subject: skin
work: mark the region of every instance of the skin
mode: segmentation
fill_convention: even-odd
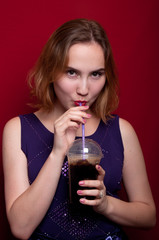
[[[95,101],[105,83],[104,64],[104,57],[102,48],[96,43],[92,42],[88,44],[77,44],[72,46],[69,51],[69,58],[68,65],[65,71],[54,84],[57,99],[56,99],[53,111],[46,113],[42,108],[35,113],[46,128],[54,133],[54,146],[49,156],[32,185],[29,184],[27,172],[27,159],[21,149],[21,132],[20,121],[18,117],[10,120],[5,126],[3,136],[3,162],[5,181],[5,189],[6,209],[8,218],[13,234],[20,239],[28,239],[45,215],[55,194],[59,179],[64,158],[67,151],[77,135],[81,137],[81,124],[85,123],[85,132],[87,136],[93,134],[96,130],[100,121],[90,109],[91,104]],[[81,196],[80,203],[92,206],[95,211],[116,222],[123,225],[139,227],[151,227],[155,225],[155,207],[150,188],[145,168],[144,160],[141,148],[135,132],[131,125],[126,121],[120,118],[120,127],[124,148],[124,157],[123,178],[128,197],[130,202],[126,202],[106,195],[106,188],[103,182],[105,172],[98,164],[96,167],[99,173],[98,180],[84,180],[78,183],[81,186],[91,188],[87,190],[77,190],[77,194]],[[74,102],[79,100],[87,102],[87,106],[75,106]],[[90,196],[95,196],[95,200],[88,200],[82,197],[87,195]],[[99,198],[101,192],[103,193],[103,197]]]

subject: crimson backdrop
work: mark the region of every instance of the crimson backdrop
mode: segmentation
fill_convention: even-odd
[[[14,116],[32,111],[26,104],[29,100],[29,95],[26,81],[26,77],[29,70],[35,62],[43,46],[52,32],[59,26],[66,21],[71,19],[84,17],[94,19],[100,22],[106,30],[112,46],[119,73],[120,84],[121,88],[120,99],[120,105],[118,111],[121,117],[125,118],[132,123],[139,137],[144,153],[149,178],[156,204],[159,202],[159,197],[157,194],[157,179],[159,163],[158,144],[158,129],[159,115],[157,110],[158,90],[159,84],[157,80],[158,74],[159,62],[158,58],[159,52],[159,35],[158,31],[159,13],[159,5],[158,0],[128,0],[100,0],[96,1],[90,0],[82,0],[78,1],[70,0],[65,1],[41,0],[22,0],[6,0],[1,4],[0,15],[0,30],[1,34],[0,41],[0,78],[1,83],[0,90],[1,114],[0,127],[1,134],[5,123]],[[0,161],[0,219],[1,239],[8,240],[14,239],[10,233],[4,210],[3,177],[2,164]],[[150,231],[126,229],[131,239],[157,239],[157,226]]]

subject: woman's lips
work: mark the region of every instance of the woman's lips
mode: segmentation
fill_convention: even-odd
[[[85,101],[76,101],[73,103],[77,106],[85,106],[87,102]]]

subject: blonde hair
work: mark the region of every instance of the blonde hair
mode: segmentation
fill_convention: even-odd
[[[91,107],[97,117],[100,117],[105,122],[107,117],[117,108],[118,104],[118,78],[116,73],[116,69],[111,48],[109,41],[106,34],[104,30],[99,23],[93,20],[81,19],[75,19],[65,23],[54,32],[50,37],[48,41],[44,47],[38,60],[36,64],[32,70],[29,75],[29,84],[31,88],[31,95],[37,97],[38,103],[33,105],[39,108],[43,108],[48,111],[52,109],[54,104],[54,100],[56,97],[53,86],[53,82],[56,80],[60,73],[64,71],[67,65],[68,57],[68,52],[71,46],[78,43],[87,43],[93,41],[99,44],[102,48],[104,53],[105,61],[106,77],[106,81],[105,85],[96,100]]]

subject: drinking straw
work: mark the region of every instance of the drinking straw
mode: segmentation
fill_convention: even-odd
[[[85,157],[84,158],[85,151],[84,153],[85,145],[85,126],[82,122],[82,141],[83,155],[83,160]],[[82,106],[82,104],[80,101],[79,105]]]
[[[82,142],[83,150],[83,154],[84,156],[85,143],[85,126],[86,125],[82,124]]]

